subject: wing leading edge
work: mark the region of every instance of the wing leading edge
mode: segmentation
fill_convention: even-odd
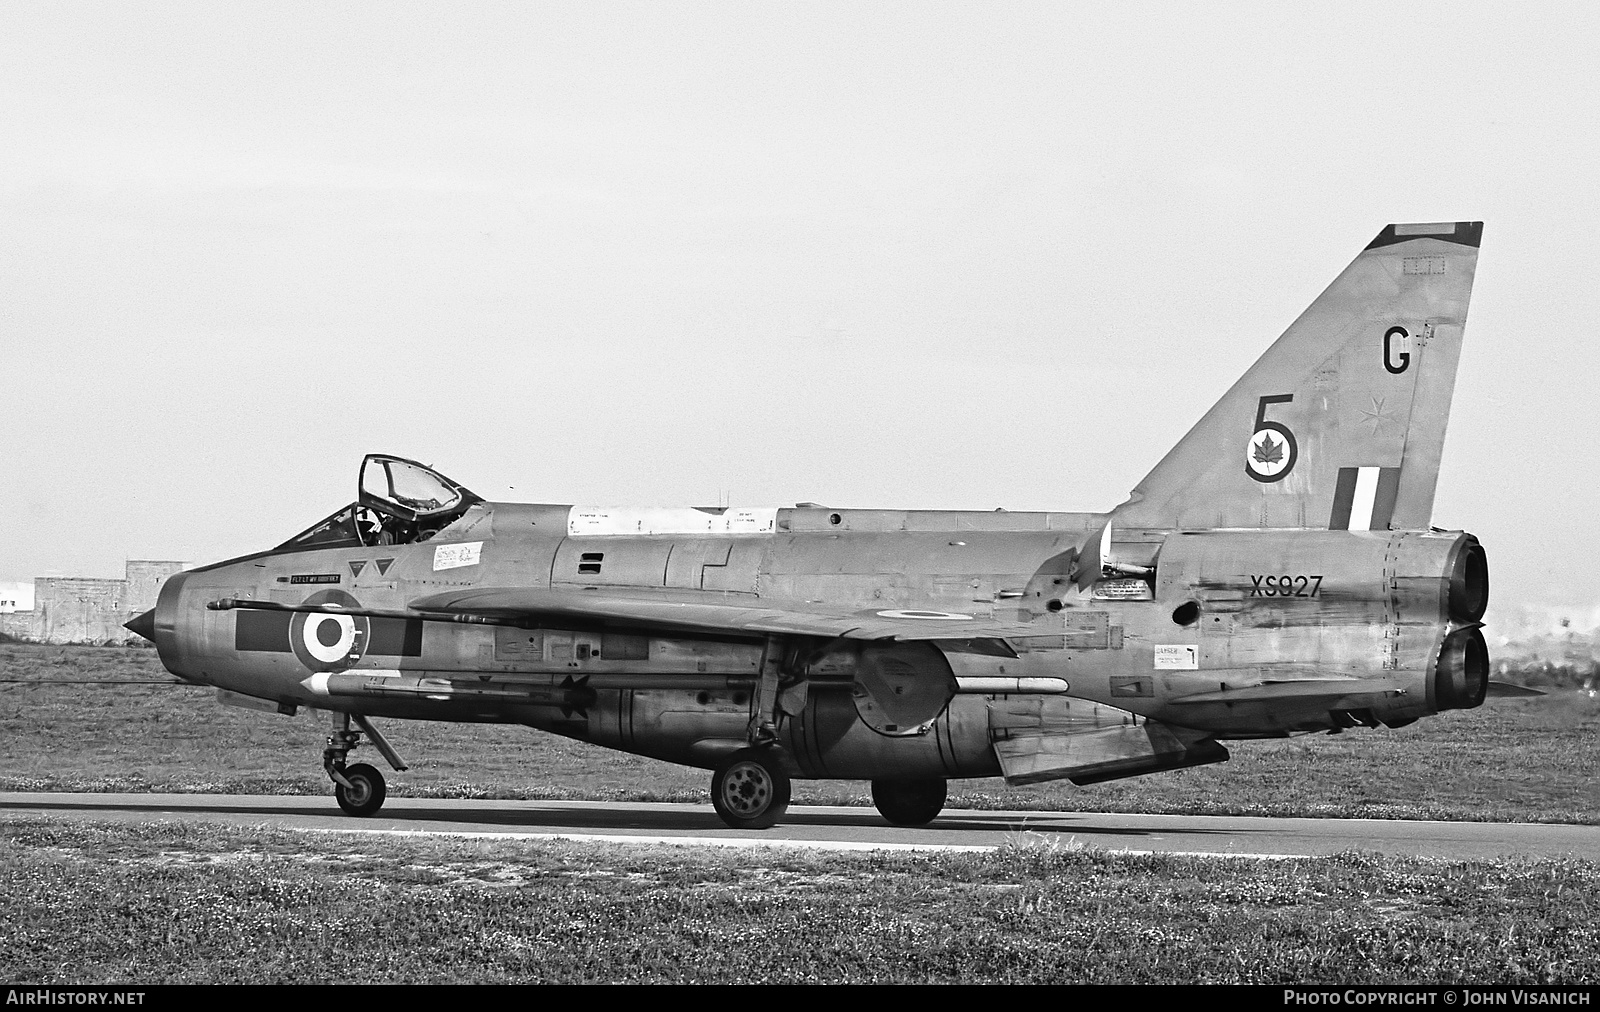
[[[511,587],[507,588],[466,588],[415,599],[407,606],[417,612],[509,617],[524,623],[545,624],[578,621],[628,627],[650,627],[738,635],[792,634],[864,640],[920,640],[1018,638],[1062,635],[1063,620],[1057,615],[1044,615],[1028,623],[969,614],[918,609],[861,609],[807,602],[777,602],[735,598],[707,601],[702,593],[691,599],[671,595],[619,594],[609,590],[577,590]]]
[[[373,609],[330,604],[293,605],[249,599],[224,599],[209,603],[211,610],[251,609],[525,627],[589,625],[631,629],[651,629],[754,637],[782,634],[865,640],[1020,639],[1063,636],[1065,622],[1059,614],[1046,614],[1025,622],[970,614],[916,609],[861,609],[807,602],[775,602],[728,598],[708,602],[703,594],[690,599],[667,594],[618,594],[610,590],[592,590],[504,587],[500,588],[465,588],[412,599],[404,609]]]

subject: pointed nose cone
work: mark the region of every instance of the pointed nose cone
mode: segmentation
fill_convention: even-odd
[[[135,617],[125,624],[123,627],[152,642],[155,642],[155,609],[151,609]]]

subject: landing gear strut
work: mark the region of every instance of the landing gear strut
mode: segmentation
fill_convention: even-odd
[[[781,637],[768,635],[760,675],[751,702],[751,717],[745,733],[748,746],[735,751],[716,768],[711,789],[714,808],[725,823],[735,829],[770,829],[786,811],[791,797],[791,783],[782,760],[779,725],[783,715],[783,661],[786,645]]]
[[[356,816],[368,816],[378,812],[386,798],[386,785],[382,772],[368,764],[345,765],[348,753],[360,744],[361,735],[365,733],[395,770],[402,771],[408,768],[389,743],[363,715],[342,713],[334,715],[334,725],[328,736],[323,755],[324,768],[335,785],[335,796],[339,805],[346,813]],[[360,731],[351,729],[352,719],[359,725]]]

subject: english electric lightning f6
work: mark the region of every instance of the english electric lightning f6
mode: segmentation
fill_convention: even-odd
[[[1387,226],[1131,493],[1110,513],[899,511],[817,507],[648,509],[489,503],[428,466],[375,454],[362,462],[358,500],[272,550],[173,576],[154,609],[131,622],[178,678],[216,686],[224,700],[289,713],[308,705],[336,715],[323,760],[340,805],[355,816],[377,812],[386,794],[379,770],[346,759],[365,734],[394,769],[405,767],[372,718],[519,723],[583,741],[711,770],[715,808],[732,827],[770,827],[786,810],[792,778],[869,779],[879,812],[894,824],[925,824],[942,810],[948,778],[1003,776],[1014,785],[1063,778],[1084,784],[1227,760],[1223,741],[1408,723],[1446,709],[1477,707],[1486,696],[1490,664],[1480,626],[1489,591],[1485,554],[1473,535],[1430,527],[1436,482],[1482,229],[1479,222]]]

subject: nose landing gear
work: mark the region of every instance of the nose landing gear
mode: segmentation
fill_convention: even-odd
[[[386,799],[386,783],[380,771],[369,764],[346,765],[347,754],[360,744],[361,735],[365,733],[394,770],[403,772],[408,767],[381,733],[363,715],[343,713],[334,715],[334,726],[329,734],[323,756],[325,770],[335,786],[335,796],[340,807],[352,816],[368,816],[378,812]],[[352,720],[359,726],[360,730],[351,729]]]

